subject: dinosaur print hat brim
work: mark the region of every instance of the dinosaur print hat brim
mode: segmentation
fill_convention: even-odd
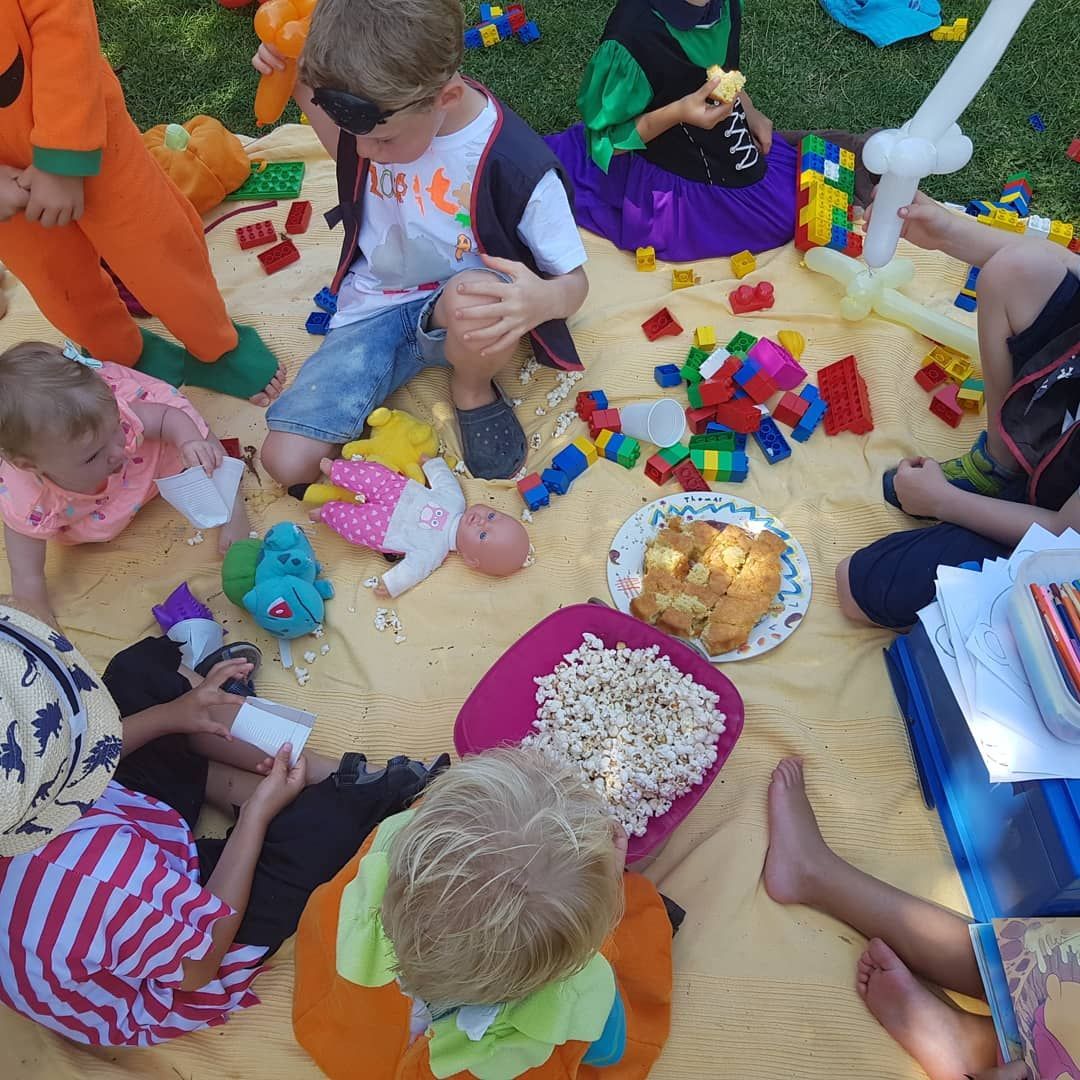
[[[17,608],[0,604],[0,857],[16,856],[38,849],[88,811],[110,781],[121,755],[121,729],[118,708],[85,658],[59,632]]]

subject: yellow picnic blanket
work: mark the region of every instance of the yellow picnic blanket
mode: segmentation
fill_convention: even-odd
[[[645,872],[689,913],[676,942],[672,1037],[654,1074],[660,1080],[724,1077],[816,1080],[910,1078],[922,1075],[872,1018],[854,992],[854,967],[863,943],[854,931],[804,908],[780,908],[767,897],[759,880],[767,845],[765,793],[770,770],[783,755],[802,754],[825,836],[846,858],[904,888],[967,911],[937,816],[923,807],[880,652],[890,635],[848,625],[837,606],[833,575],[837,562],[863,544],[912,523],[881,500],[880,473],[905,453],[953,454],[970,444],[978,425],[969,418],[954,432],[927,411],[928,398],[911,377],[929,346],[917,334],[877,319],[849,325],[837,315],[837,285],[802,268],[792,247],[760,255],[755,277],[775,284],[774,310],[735,318],[725,300],[734,283],[726,258],[697,264],[701,285],[672,293],[669,266],[639,274],[632,257],[587,234],[591,293],[572,326],[588,371],[576,389],[603,388],[615,406],[657,395],[653,367],[685,358],[694,326],[711,323],[722,343],[743,327],[758,335],[798,328],[809,341],[803,361],[810,371],[853,352],[869,387],[876,429],[867,437],[815,435],[780,466],[768,466],[752,445],[750,479],[730,489],[777,514],[807,550],[814,580],[810,613],[789,641],[766,656],[725,666],[746,701],[745,730],[718,782]],[[374,629],[375,598],[359,583],[386,568],[379,555],[351,547],[330,531],[314,533],[315,548],[336,588],[322,642],[296,643],[298,653],[325,643],[303,688],[275,661],[277,645],[222,595],[214,536],[191,546],[195,530],[159,499],[115,542],[51,552],[48,575],[60,620],[99,669],[123,646],[154,630],[149,609],[183,579],[210,604],[235,637],[255,639],[267,655],[259,692],[319,714],[310,746],[331,755],[358,748],[375,760],[398,751],[424,759],[449,748],[456,711],[478,679],[516,638],[556,607],[607,594],[605,568],[610,540],[627,516],[660,493],[641,471],[600,461],[529,525],[538,555],[534,566],[505,582],[480,578],[452,558],[431,579],[395,602],[407,640]],[[5,1010],[0,1012],[5,1077],[55,1080],[129,1076],[145,1080],[215,1080],[222,1077],[297,1080],[319,1075],[290,1032],[291,950],[287,945],[255,984],[263,1005],[235,1015],[226,1025],[146,1051],[86,1051]],[[319,216],[334,204],[333,168],[308,128],[289,125],[253,145],[251,153],[308,163],[303,194],[316,208],[310,230],[297,239],[301,261],[271,277],[236,242],[234,227],[269,217],[282,228],[289,204],[231,219],[208,234],[216,274],[235,319],[254,324],[294,375],[319,342],[303,329],[314,295],[331,277],[341,242]],[[526,384],[518,380],[524,348],[502,378],[530,435],[541,437],[528,466],[541,469],[583,425],[552,438],[555,416],[573,403],[547,406],[556,374],[542,369]],[[259,408],[195,390],[190,395],[217,433],[257,446],[265,431]],[[391,403],[434,421],[452,451],[456,446],[444,372],[430,372],[400,391]],[[949,313],[966,268],[942,256],[907,250],[919,266],[910,293]],[[242,489],[255,527],[305,519],[300,506],[266,478],[248,475]],[[9,277],[10,312],[0,323],[0,346],[29,338],[59,339]],[[517,514],[522,506],[513,484],[465,481],[466,495]],[[688,333],[648,344],[639,325],[666,304]],[[356,1076],[367,1078],[359,1047]]]

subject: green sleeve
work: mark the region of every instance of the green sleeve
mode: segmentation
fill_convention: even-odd
[[[603,42],[588,64],[578,97],[578,106],[582,116],[590,155],[597,166],[606,173],[616,150],[628,151],[644,149],[645,144],[636,130],[636,120],[647,108],[653,97],[653,90],[640,66],[621,43],[610,40]]]
[[[32,152],[33,164],[41,171],[64,176],[89,177],[97,175],[100,171],[102,150],[69,150],[45,148],[34,146]]]

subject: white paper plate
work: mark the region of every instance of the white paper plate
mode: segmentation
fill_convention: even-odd
[[[768,528],[787,541],[788,547],[781,557],[781,586],[775,606],[754,626],[747,643],[736,650],[710,657],[713,662],[747,659],[770,651],[789,637],[801,623],[811,600],[811,572],[804,549],[777,518],[764,509],[738,497],[718,492],[688,492],[663,497],[637,510],[618,530],[609,552],[607,571],[609,588],[615,607],[629,614],[631,600],[641,592],[645,547],[660,530],[669,515],[678,515],[685,522],[703,521],[720,525],[736,525],[755,535]]]

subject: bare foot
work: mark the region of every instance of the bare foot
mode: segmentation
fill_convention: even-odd
[[[966,1075],[993,1067],[997,1058],[993,1023],[990,1018],[963,1012],[947,1004],[920,983],[889,946],[879,939],[874,937],[859,960],[857,970],[857,990],[873,1014],[889,1033],[922,1067],[932,1080],[959,1080]]]
[[[250,523],[243,501],[238,493],[231,519],[224,525],[220,527],[218,537],[218,549],[221,556],[225,555],[234,542],[248,538],[251,530]]]
[[[781,761],[773,772],[768,794],[770,844],[764,867],[764,885],[771,899],[783,904],[812,903],[813,885],[837,857],[828,847],[822,837],[812,808],[806,796],[802,760],[797,758],[786,758]]]
[[[259,407],[266,407],[274,400],[279,397],[284,388],[286,376],[284,365],[279,364],[277,371],[263,391],[250,397],[249,402]]]

